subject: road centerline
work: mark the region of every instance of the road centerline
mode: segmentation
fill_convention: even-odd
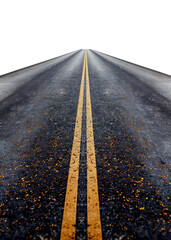
[[[78,185],[79,169],[80,150],[81,142],[82,119],[83,107],[84,82],[85,76],[85,54],[84,56],[83,69],[79,96],[75,126],[73,143],[71,156],[70,163],[68,178],[66,194],[65,199],[63,216],[60,239],[62,240],[75,239],[76,218],[77,206]]]
[[[86,75],[86,137],[87,167],[87,239],[102,240],[102,232],[99,201],[96,162],[94,140],[93,127],[92,114],[89,79],[88,66],[87,51],[85,51],[83,67],[79,98],[77,112],[72,150],[70,164],[65,200],[62,223],[60,240],[71,239],[75,239],[76,231],[76,219],[77,207],[78,189],[79,167],[80,156],[81,142],[83,109],[84,87],[84,81]]]
[[[102,231],[100,215],[99,199],[98,190],[98,186],[97,173],[96,164],[95,149],[94,142],[93,125],[92,114],[91,101],[90,92],[89,77],[88,68],[87,51],[85,52],[86,66],[86,104],[87,130],[86,128],[87,134],[87,214],[88,234],[87,232],[88,239],[99,240],[103,239],[102,238]]]

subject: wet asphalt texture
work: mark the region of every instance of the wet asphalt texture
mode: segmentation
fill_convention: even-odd
[[[170,218],[170,169],[167,163],[168,156],[160,148],[160,141],[165,138],[169,140],[171,129],[170,102],[161,96],[134,76],[108,61],[92,51],[88,51],[88,60],[95,146],[101,216],[103,239],[154,239],[169,240],[171,235]],[[35,77],[2,102],[0,109],[0,145],[1,149],[0,162],[0,239],[24,239],[47,240],[60,238],[60,233],[70,159],[71,153],[83,63],[84,51],[80,51],[69,58]],[[87,239],[86,189],[86,106],[84,91],[82,131],[78,193],[76,239]]]

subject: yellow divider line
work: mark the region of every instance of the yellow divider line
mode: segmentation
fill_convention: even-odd
[[[81,136],[82,122],[83,100],[84,87],[85,67],[85,56],[84,54],[84,59],[82,75],[80,90],[78,105],[77,112],[74,135],[70,164],[66,193],[65,200],[63,216],[61,232],[60,240],[66,240],[75,239],[76,216],[77,208],[78,183],[79,171],[79,162],[80,154]]]
[[[88,239],[97,240],[101,240],[102,238],[102,232],[100,214],[99,202],[98,187],[97,175],[96,164],[95,152],[94,141],[93,127],[92,116],[91,100],[90,93],[89,79],[88,68],[87,51],[85,52],[86,58],[86,103],[87,125],[87,214],[88,232],[87,237],[88,235]]]

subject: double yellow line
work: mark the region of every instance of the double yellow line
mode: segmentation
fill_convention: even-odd
[[[82,122],[83,104],[84,86],[85,72],[86,70],[86,120],[87,150],[87,227],[87,235],[88,239],[98,240],[102,240],[102,232],[100,216],[99,200],[97,175],[95,154],[94,139],[93,128],[92,113],[90,92],[89,79],[88,68],[87,51],[85,51],[80,91],[77,112],[74,135],[70,164],[65,200],[63,216],[60,240],[66,240],[75,239],[76,222],[77,202],[78,189],[79,167],[80,152],[81,140]]]

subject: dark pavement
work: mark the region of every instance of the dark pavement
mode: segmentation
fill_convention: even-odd
[[[171,77],[142,67],[119,60],[98,52],[88,50],[88,62],[95,148],[96,154],[99,195],[103,239],[170,239],[171,232],[170,223],[170,208],[171,152],[171,98],[169,94]],[[83,65],[84,51],[80,50],[52,61],[38,71],[39,66],[27,68],[27,74],[23,70],[0,77],[0,88],[2,81],[10,82],[14,79],[13,86],[10,85],[10,95],[7,87],[0,103],[0,186],[1,190],[0,201],[0,239],[41,239],[59,239],[62,221],[68,174],[71,153]],[[83,119],[82,140],[80,162],[80,175],[78,189],[77,219],[76,230],[76,239],[87,239],[86,192],[86,133],[85,129],[86,123],[85,99],[84,98],[83,111]],[[15,87],[15,81],[20,78],[22,83]]]

